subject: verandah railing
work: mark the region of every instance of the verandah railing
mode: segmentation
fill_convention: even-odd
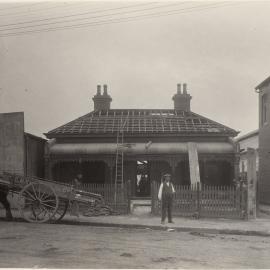
[[[115,191],[115,185],[113,184],[96,184],[90,183],[92,184],[82,184],[80,188],[86,191],[99,194],[102,195],[105,201],[106,205],[107,205],[115,211],[115,213],[122,214],[127,214],[129,211],[129,203],[128,188],[128,184],[124,184],[121,188],[121,186],[117,186]],[[116,197],[115,195],[116,192]]]
[[[198,183],[197,184],[186,186],[176,185],[175,190],[173,208],[173,214],[181,216],[193,216],[197,218],[202,217],[215,217],[238,218],[244,218],[246,211],[246,194],[245,189],[240,186],[237,187],[233,186],[209,186]],[[158,198],[158,194],[159,184],[156,182],[152,182],[152,214],[160,214],[161,204]]]

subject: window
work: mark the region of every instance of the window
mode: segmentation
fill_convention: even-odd
[[[263,96],[262,94],[261,110],[261,121],[262,125],[266,123],[267,121],[267,96],[265,93]]]

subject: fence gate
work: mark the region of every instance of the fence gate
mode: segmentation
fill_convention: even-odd
[[[173,214],[181,216],[193,216],[197,218],[202,217],[215,217],[238,218],[246,218],[246,189],[243,185],[233,186],[211,186],[203,185],[199,183],[191,185],[185,186],[179,185],[175,186],[175,190],[173,208]],[[159,184],[156,182],[152,182],[152,214],[160,214],[161,210],[161,204],[158,198],[158,194]]]

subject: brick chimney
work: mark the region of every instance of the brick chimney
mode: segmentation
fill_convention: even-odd
[[[183,85],[183,92],[181,92],[181,84],[177,84],[177,92],[173,97],[174,104],[174,108],[175,110],[190,111],[190,101],[192,97],[187,92],[187,85],[185,82]]]
[[[110,95],[108,95],[107,86],[108,85],[103,85],[103,94],[101,94],[101,85],[97,85],[97,92],[95,96],[91,99],[94,101],[94,110],[109,110],[112,99]]]

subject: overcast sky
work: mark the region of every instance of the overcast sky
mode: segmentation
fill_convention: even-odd
[[[176,91],[176,83],[187,83],[189,92],[192,96],[191,110],[202,115],[240,131],[244,134],[258,128],[258,97],[254,90],[255,86],[270,75],[270,18],[270,2],[227,2],[223,5],[219,2],[92,2],[79,2],[73,3],[67,2],[33,3],[20,2],[16,4],[0,3],[0,112],[25,111],[25,130],[38,136],[93,110],[92,98],[96,92],[96,84],[107,84],[109,93],[113,99],[111,108],[173,108],[172,97]],[[91,23],[86,27],[79,27],[54,31],[47,31],[43,29],[74,25],[83,23]],[[149,13],[162,14],[169,13],[164,16],[149,17]],[[17,34],[21,32],[38,30],[38,33]],[[113,23],[120,18],[124,18],[131,21]],[[102,25],[92,25],[102,20]],[[137,17],[142,15],[148,15],[143,18]],[[175,15],[167,15],[174,11]],[[113,12],[118,14],[107,16]],[[88,13],[83,16],[76,14]]]

